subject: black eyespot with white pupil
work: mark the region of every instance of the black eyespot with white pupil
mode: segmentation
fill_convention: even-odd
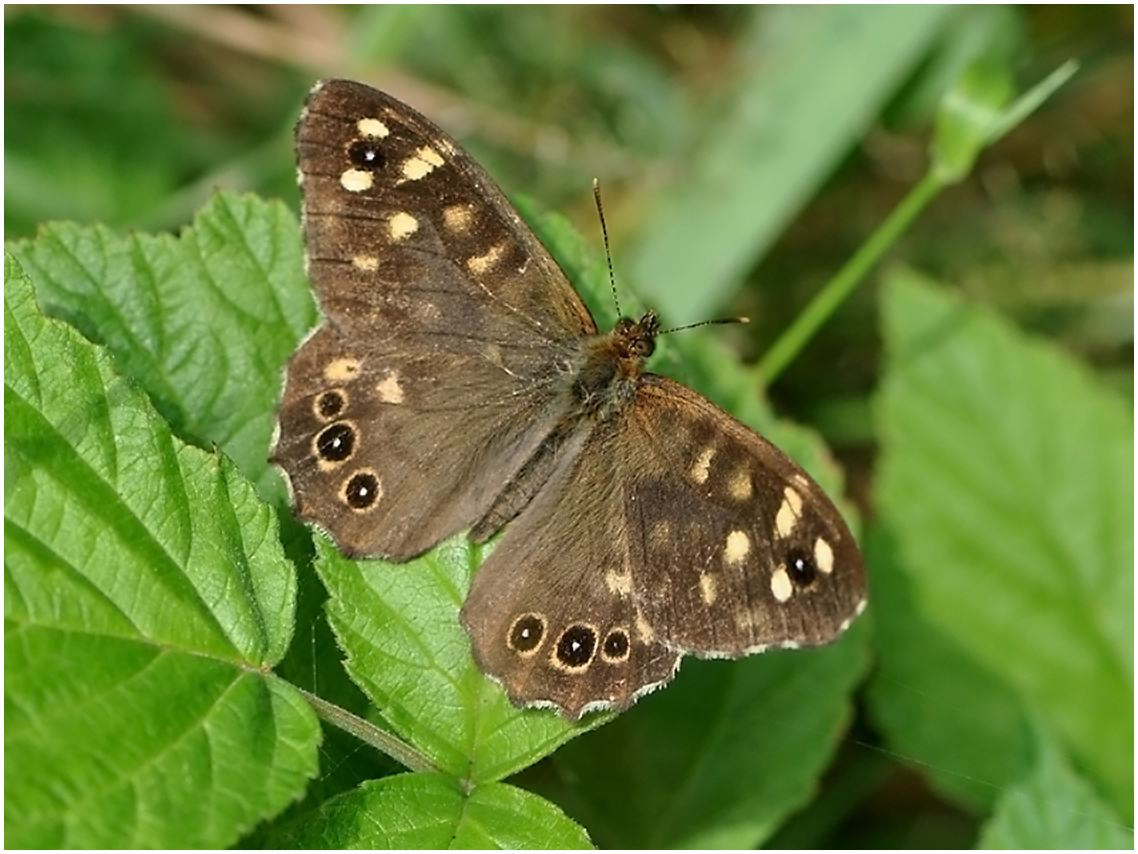
[[[509,647],[515,651],[523,654],[531,652],[539,646],[545,634],[545,621],[536,614],[525,614],[515,620],[508,633],[507,642]]]
[[[572,669],[578,669],[586,667],[591,661],[597,645],[597,634],[591,627],[578,624],[568,627],[560,637],[557,644],[556,653],[557,660],[566,667]]]
[[[789,577],[794,585],[799,588],[809,587],[817,579],[818,569],[814,556],[804,549],[795,548],[790,551],[787,564]]]
[[[321,459],[331,463],[342,462],[351,457],[354,451],[356,437],[354,428],[346,422],[338,422],[327,427],[316,437],[316,450]]]
[[[628,633],[623,629],[612,629],[606,636],[602,646],[602,655],[606,661],[613,663],[624,661],[628,658],[630,651],[630,643]]]
[[[352,164],[359,169],[369,171],[380,171],[386,164],[386,157],[377,139],[371,138],[362,138],[352,142],[348,149],[348,157]]]
[[[323,392],[316,398],[315,408],[319,417],[325,419],[331,419],[336,417],[344,410],[346,403],[344,396],[341,392],[337,390]]]
[[[343,497],[345,501],[352,509],[360,511],[370,509],[380,498],[380,485],[378,479],[372,471],[361,471],[352,476],[345,484],[343,490]]]

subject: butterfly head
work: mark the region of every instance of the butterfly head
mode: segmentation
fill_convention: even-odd
[[[650,310],[638,322],[624,316],[619,320],[610,336],[615,350],[620,358],[633,360],[641,363],[653,353],[655,348],[655,337],[659,334],[660,324],[658,316]]]
[[[649,311],[638,322],[623,316],[611,332],[605,335],[593,336],[585,341],[581,351],[582,361],[578,363],[572,387],[578,411],[590,414],[599,420],[608,420],[631,401],[638,381],[644,372],[644,362],[655,350],[655,337],[659,331],[659,319],[655,313]]]

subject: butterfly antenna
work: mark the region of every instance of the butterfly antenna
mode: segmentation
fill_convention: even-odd
[[[611,288],[618,316],[623,316],[620,310],[610,249],[609,239],[603,211],[603,207],[598,179],[594,178],[593,185],[594,198],[600,221],[605,249]]]
[[[748,324],[751,320],[743,315],[738,317],[724,318],[708,320],[682,326],[662,330],[657,334],[662,335],[709,325],[732,324]]]

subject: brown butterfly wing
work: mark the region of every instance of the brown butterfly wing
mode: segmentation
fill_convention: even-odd
[[[634,457],[641,474],[627,485],[625,507],[631,559],[634,566],[650,567],[651,579],[641,592],[644,617],[671,647],[705,656],[739,656],[771,647],[815,646],[835,640],[866,604],[867,581],[860,553],[843,518],[820,487],[781,450],[692,390],[666,378],[648,374],[642,377],[621,438],[626,456]]]
[[[644,374],[633,398],[614,419],[583,428],[563,457],[555,474],[504,534],[497,548],[476,575],[463,615],[480,666],[504,685],[515,702],[555,704],[573,719],[591,707],[625,707],[639,695],[670,679],[680,654],[739,656],[771,646],[817,645],[836,639],[865,604],[865,571],[850,532],[822,490],[782,452],[696,393],[666,378]],[[621,635],[629,639],[627,656],[622,652]],[[612,653],[605,655],[605,644],[615,637]]]
[[[555,706],[572,720],[596,708],[625,708],[643,693],[670,680],[678,666],[680,654],[664,645],[639,612],[623,510],[626,475],[620,456],[620,422],[613,420],[591,427],[582,421],[579,431],[562,448],[555,471],[521,514],[507,527],[492,553],[477,571],[461,615],[480,669],[502,684],[515,704]]]
[[[566,340],[597,331],[595,323],[562,271],[485,171],[446,133],[410,107],[379,91],[352,81],[332,80],[320,84],[310,95],[296,131],[308,269],[324,313],[334,324],[368,338],[386,333],[407,333],[423,347],[455,348],[465,339],[477,348],[483,341]]]
[[[288,475],[299,517],[324,526],[346,553],[407,559],[481,518],[558,421],[566,356],[580,337],[595,332],[595,324],[563,273],[479,166],[436,126],[405,105],[369,87],[346,81],[328,81],[312,92],[297,129],[308,269],[327,322],[298,350],[288,369],[273,459]]]

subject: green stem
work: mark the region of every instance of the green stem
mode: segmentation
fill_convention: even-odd
[[[427,756],[379,727],[303,689],[296,688],[322,719],[355,736],[413,771],[430,772],[437,772],[441,769]]]
[[[844,301],[895,241],[946,184],[930,170],[868,239],[858,251],[815,297],[765,354],[755,367],[756,379],[765,387],[775,380]]]

